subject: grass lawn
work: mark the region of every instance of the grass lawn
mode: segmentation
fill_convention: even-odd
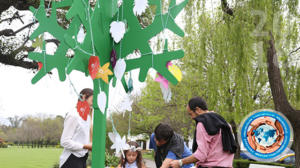
[[[9,148],[0,148],[0,167],[3,168],[52,168],[54,164],[59,162],[59,157],[62,152],[63,149],[51,148],[31,148],[23,147],[25,148],[19,147],[11,147]]]

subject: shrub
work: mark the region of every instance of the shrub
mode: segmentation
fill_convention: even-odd
[[[1,142],[0,144],[0,148],[7,148],[8,146],[8,144],[4,142]]]
[[[250,164],[262,164],[266,165],[281,166],[287,168],[295,168],[295,166],[291,165],[282,164],[278,163],[264,162],[251,161],[247,160],[240,159],[236,159],[235,161],[234,159],[233,167],[236,168],[248,168]]]

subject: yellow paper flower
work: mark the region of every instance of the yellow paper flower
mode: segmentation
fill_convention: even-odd
[[[97,74],[96,75],[96,79],[102,78],[101,79],[108,84],[108,75],[113,75],[113,73],[109,68],[110,63],[107,63],[101,67],[101,64]]]
[[[168,67],[169,70],[179,82],[182,80],[182,73],[178,66],[174,65],[172,65]]]

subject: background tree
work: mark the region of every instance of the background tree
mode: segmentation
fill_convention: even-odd
[[[184,21],[186,22],[185,31],[187,35],[182,42],[186,52],[186,55],[183,60],[183,67],[188,74],[195,76],[198,86],[198,94],[206,98],[210,108],[212,108],[223,115],[229,120],[233,120],[237,123],[250,112],[262,108],[273,108],[284,113],[293,124],[295,136],[295,149],[297,161],[296,167],[300,167],[300,142],[297,137],[299,134],[299,110],[294,110],[300,108],[299,89],[300,72],[299,63],[299,23],[299,1],[289,0],[285,1],[265,0],[255,0],[245,1],[241,0],[231,1],[229,5],[226,0],[221,0],[217,7],[213,4],[208,5],[206,1],[202,0],[198,1],[191,0],[188,5]]]

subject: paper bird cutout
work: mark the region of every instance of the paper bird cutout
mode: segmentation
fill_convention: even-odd
[[[143,15],[141,14],[145,12],[147,7],[149,6],[148,1],[149,0],[135,0],[134,2],[134,6],[133,10],[135,15],[138,16]]]
[[[172,95],[172,93],[170,88],[165,88],[161,83],[160,86],[163,96],[163,100],[164,99],[166,103],[169,103],[171,99]]]
[[[121,21],[113,21],[110,25],[110,32],[113,39],[116,43],[119,43],[124,36],[125,32],[126,32],[125,23]]]
[[[158,74],[158,75],[155,80],[157,82],[161,83],[164,88],[167,89],[169,88],[169,81],[165,78],[159,73]]]
[[[38,48],[42,49],[43,45],[43,37],[41,34],[40,36],[36,38],[36,40],[32,43],[32,47],[37,48]]]
[[[182,81],[182,73],[178,66],[174,65],[172,65],[168,67],[169,70],[179,82]]]
[[[113,75],[112,71],[109,69],[109,67],[110,63],[105,63],[107,64],[103,65],[103,67],[100,66],[98,71],[96,75],[96,79],[102,78],[101,79],[108,84],[108,75]]]

